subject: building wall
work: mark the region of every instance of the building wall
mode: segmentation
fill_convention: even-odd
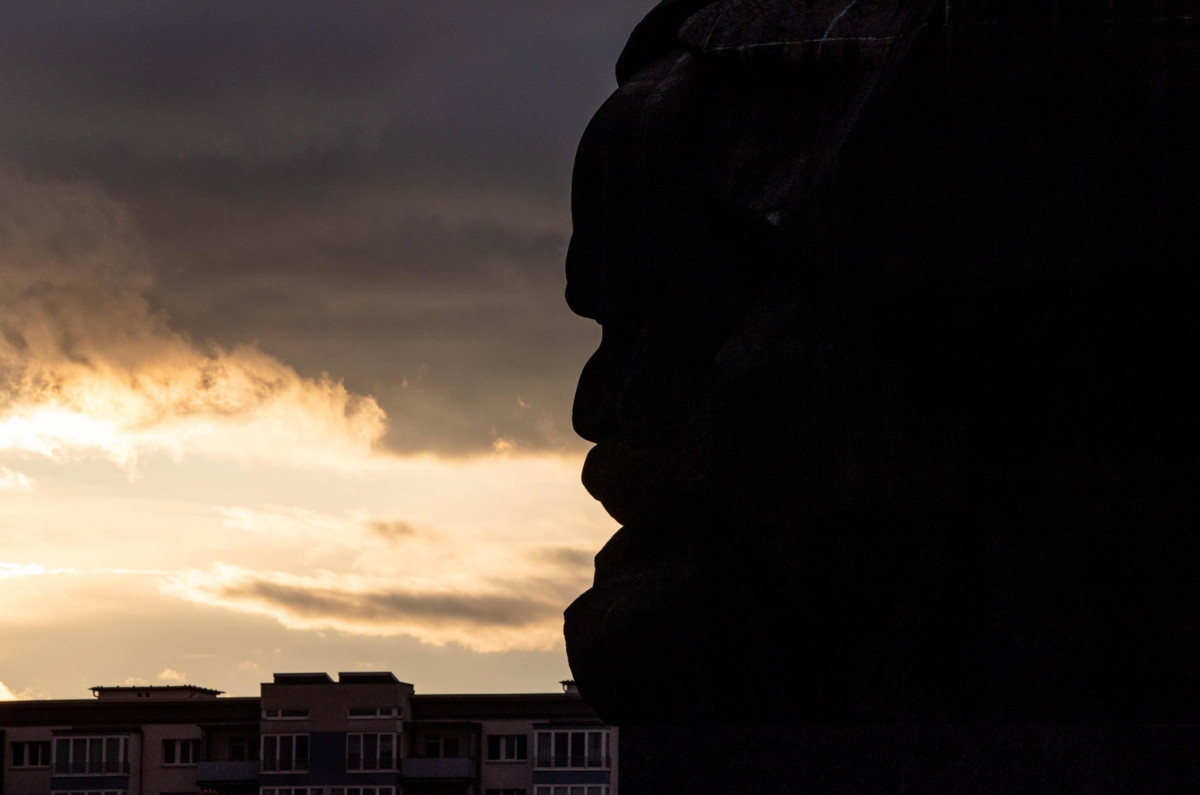
[[[46,765],[13,767],[14,743],[46,742],[52,744],[52,728],[48,726],[34,726],[32,727],[12,727],[4,730],[5,741],[3,750],[4,766],[0,779],[3,783],[4,795],[44,795],[49,792],[52,773],[51,758]]]
[[[196,778],[197,764],[200,760],[203,734],[199,726],[191,724],[142,725],[138,774],[142,780],[140,792],[144,795],[162,795],[166,793],[194,793],[198,791]],[[165,759],[164,744],[170,741],[175,751],[174,762],[170,763]]]
[[[491,791],[522,791],[527,795],[578,795],[572,786],[590,786],[581,795],[617,795],[617,733],[602,724],[576,694],[546,694],[414,696],[412,685],[394,681],[334,680],[315,675],[301,684],[283,675],[263,685],[260,699],[193,698],[153,691],[135,703],[123,693],[91,700],[0,703],[0,741],[3,747],[0,795],[50,795],[55,792],[148,795],[284,795],[280,789],[308,788],[306,795],[487,795]],[[548,727],[590,732],[607,731],[609,764],[578,769],[538,765],[537,734]],[[73,742],[85,737],[120,737],[126,740],[127,771],[55,771],[54,739]],[[300,769],[273,769],[258,759],[264,744],[281,735],[305,738],[307,763]],[[374,756],[376,769],[369,768],[366,744],[394,737],[394,756]],[[41,743],[37,764],[13,765],[15,743],[28,755],[30,743]]]

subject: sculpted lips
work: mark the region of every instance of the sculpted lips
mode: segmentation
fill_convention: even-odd
[[[621,484],[627,480],[635,466],[635,456],[625,443],[617,439],[606,439],[595,445],[586,457],[582,472],[582,482],[587,491],[600,502],[613,518],[626,525],[631,519],[621,505],[630,501]]]

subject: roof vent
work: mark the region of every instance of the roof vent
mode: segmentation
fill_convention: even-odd
[[[400,682],[391,671],[360,671],[358,672],[338,672],[339,683],[346,684],[398,684]]]
[[[275,673],[273,676],[273,683],[277,685],[313,685],[334,684],[333,680],[327,673],[321,672],[315,673]]]

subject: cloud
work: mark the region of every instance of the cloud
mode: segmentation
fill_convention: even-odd
[[[15,691],[5,684],[4,682],[0,681],[0,702],[7,701],[42,699],[50,698],[50,694],[39,688],[28,688]]]
[[[167,681],[181,684],[187,682],[187,674],[176,671],[166,666],[157,676],[157,679],[161,681]]]
[[[23,473],[15,471],[0,465],[0,492],[31,492],[33,489],[33,481]]]
[[[73,568],[59,568],[49,569],[37,564],[19,564],[0,561],[0,579],[69,573],[75,572]]]
[[[166,315],[153,310],[143,295],[152,282],[138,236],[124,209],[99,190],[80,184],[16,182],[8,186],[0,179],[0,384],[0,450],[14,450],[58,460],[96,454],[130,470],[148,453],[197,454],[226,459],[263,460],[299,466],[353,466],[371,455],[386,430],[386,417],[373,398],[353,394],[330,376],[303,377],[286,364],[251,345],[224,348],[196,343],[172,328]]]
[[[595,551],[593,550],[565,547],[554,547],[537,550],[534,556],[535,559],[566,568],[580,568],[591,569],[594,562]]]
[[[0,95],[6,98],[0,125],[0,159],[25,173],[82,176],[121,198],[145,238],[137,246],[162,267],[145,295],[171,313],[171,326],[232,351],[250,339],[307,377],[332,369],[353,393],[370,394],[391,419],[385,440],[396,451],[463,455],[486,454],[498,436],[515,442],[521,452],[582,448],[568,421],[574,380],[599,336],[591,323],[573,318],[562,301],[562,262],[569,233],[569,182],[573,153],[586,121],[613,87],[612,64],[647,0],[613,0],[598,4],[513,0],[500,4],[442,0],[342,3],[136,3],[72,4],[71,14],[38,0],[0,2]],[[432,371],[424,385],[401,395],[400,384],[426,364]],[[518,394],[534,405],[530,411],[514,406]]]
[[[385,578],[320,572],[314,575],[299,575],[280,572],[261,572],[220,563],[208,571],[188,570],[162,580],[164,592],[195,602],[272,617],[288,628],[314,630],[330,629],[354,635],[407,635],[432,644],[457,643],[477,651],[551,648],[561,639],[561,616],[565,601],[563,583],[537,579],[514,581],[497,579],[472,589],[448,590],[402,586]]]
[[[416,529],[411,523],[401,520],[373,520],[367,522],[367,527],[376,535],[388,542],[394,544],[404,538],[415,535]]]

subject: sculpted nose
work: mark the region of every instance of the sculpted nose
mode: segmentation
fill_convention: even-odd
[[[567,286],[565,292],[566,303],[572,312],[583,317],[594,319],[598,318],[597,296],[602,290],[603,275],[596,256],[590,251],[591,247],[586,243],[581,235],[573,234],[569,243],[566,261]]]

